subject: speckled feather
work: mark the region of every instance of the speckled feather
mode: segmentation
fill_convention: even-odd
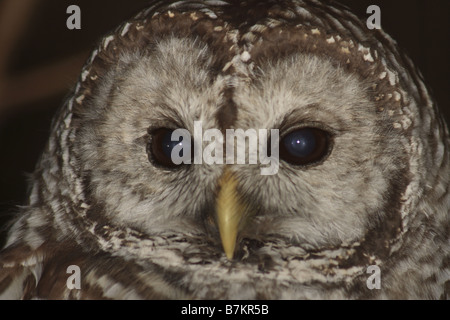
[[[450,162],[448,130],[419,73],[390,37],[381,30],[370,31],[354,15],[341,6],[315,0],[253,1],[158,1],[104,37],[84,67],[74,91],[53,122],[51,137],[34,173],[29,200],[12,225],[6,245],[0,253],[0,298],[79,299],[241,299],[448,298],[450,272],[449,261]],[[152,167],[146,156],[147,128],[181,122],[190,131],[194,120],[202,120],[204,128],[281,128],[289,123],[318,123],[336,135],[332,152],[323,163],[307,168],[295,168],[281,161],[279,174],[272,177],[258,175],[259,166],[234,165],[230,167],[239,182],[239,193],[260,212],[239,237],[237,252],[232,262],[225,257],[211,211],[224,165],[201,165],[175,172]],[[366,286],[368,265],[379,265],[382,273],[382,289],[370,291]],[[68,265],[78,265],[81,270],[81,290],[69,290],[66,285]]]

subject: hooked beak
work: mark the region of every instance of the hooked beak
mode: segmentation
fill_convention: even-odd
[[[238,182],[235,176],[226,168],[219,181],[219,189],[216,200],[216,221],[220,234],[222,245],[225,253],[228,259],[232,261],[235,250],[238,235],[245,225],[246,221],[250,214],[249,206],[244,202],[237,192],[237,188]]]

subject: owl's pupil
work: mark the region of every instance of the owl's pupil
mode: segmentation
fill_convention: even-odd
[[[149,156],[149,160],[154,164],[168,168],[173,168],[179,166],[173,162],[172,157],[172,153],[174,148],[179,144],[180,148],[179,156],[183,158],[183,150],[182,146],[184,142],[181,136],[178,140],[172,141],[172,134],[174,130],[166,128],[161,128],[156,130],[151,133],[152,138],[147,150]]]
[[[323,159],[329,153],[329,134],[322,130],[315,128],[302,128],[291,132],[283,137],[281,140],[280,149],[280,157],[287,162],[296,165],[305,165],[317,162]]]
[[[166,157],[171,158],[172,154],[172,151],[175,146],[179,144],[181,147],[182,143],[181,144],[182,139],[181,136],[178,141],[172,141],[172,132],[174,131],[167,130],[167,132],[163,134],[162,140],[161,143],[161,148],[164,153]],[[184,156],[183,155],[183,149],[181,149],[180,152],[180,157]]]
[[[298,130],[300,131],[295,131],[287,135],[283,141],[287,150],[294,156],[299,157],[306,157],[310,155],[315,149],[316,145],[316,140],[314,134],[309,130]]]

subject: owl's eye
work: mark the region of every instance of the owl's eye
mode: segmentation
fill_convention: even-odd
[[[152,138],[151,143],[148,147],[149,154],[149,158],[154,162],[159,165],[170,168],[173,168],[179,166],[173,162],[172,157],[172,152],[175,146],[179,145],[182,148],[179,153],[179,157],[183,157],[183,143],[185,143],[181,136],[179,140],[172,141],[172,134],[174,130],[166,128],[161,128],[156,130],[151,133]]]
[[[330,141],[329,138],[329,134],[325,131],[315,128],[301,128],[287,134],[281,138],[280,149],[280,157],[287,162],[296,165],[305,165],[320,161],[322,159],[328,154]]]

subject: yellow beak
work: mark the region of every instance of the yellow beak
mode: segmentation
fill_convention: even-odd
[[[219,191],[216,200],[216,205],[217,223],[221,238],[223,248],[228,259],[232,260],[235,250],[238,233],[242,228],[248,214],[248,206],[244,203],[242,201],[237,192],[237,180],[234,175],[226,169],[225,170],[219,182]]]

